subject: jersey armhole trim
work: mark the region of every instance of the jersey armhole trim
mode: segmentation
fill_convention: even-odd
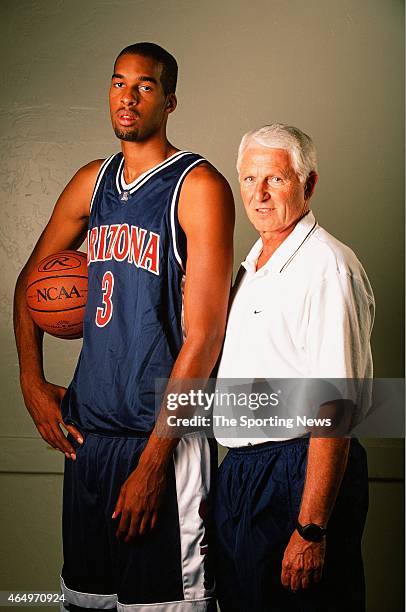
[[[117,154],[116,152],[115,154],[113,154],[109,157],[105,159],[100,168],[97,176],[90,203],[90,211],[91,213],[96,194],[102,178],[108,166],[113,159]]]
[[[207,160],[203,158],[199,158],[190,164],[183,172],[179,178],[177,183],[172,197],[170,215],[171,230],[173,251],[175,258],[181,269],[185,273],[186,269],[179,252],[176,233],[175,214],[177,211],[178,204],[181,188],[184,180],[187,175],[193,168],[199,164],[207,162]]]

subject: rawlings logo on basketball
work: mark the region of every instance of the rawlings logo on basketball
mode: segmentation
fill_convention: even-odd
[[[113,225],[103,225],[94,228],[88,231],[88,264],[98,261],[106,261],[114,259],[120,262],[125,261],[136,266],[144,269],[157,275],[159,274],[159,246],[160,236],[155,233],[136,226],[125,224],[115,224]]]
[[[36,288],[37,302],[41,302],[42,299],[46,301],[51,300],[51,301],[59,299],[71,299],[75,297],[80,298],[81,296],[77,288],[73,285],[69,292],[63,286],[59,288],[55,287],[51,287],[40,289]]]
[[[45,259],[38,267],[38,272],[52,272],[61,271],[69,269],[73,269],[77,268],[81,266],[81,262],[78,258],[67,255],[52,256]]]

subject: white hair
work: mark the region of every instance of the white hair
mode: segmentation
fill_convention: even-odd
[[[317,173],[317,158],[315,146],[311,137],[295,127],[279,123],[274,123],[251,131],[245,134],[242,139],[239,147],[237,161],[237,171],[240,171],[242,157],[247,148],[254,143],[267,147],[287,150],[290,155],[293,167],[301,182],[304,183],[312,171]]]

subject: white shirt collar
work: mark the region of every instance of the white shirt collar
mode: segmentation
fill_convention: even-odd
[[[310,210],[297,224],[293,230],[289,235],[281,244],[273,254],[268,261],[258,272],[274,271],[281,273],[284,267],[295,255],[311,233],[312,233],[318,224],[312,212]],[[261,237],[253,246],[242,264],[246,270],[252,273],[256,273],[256,263],[261,252],[263,246]]]

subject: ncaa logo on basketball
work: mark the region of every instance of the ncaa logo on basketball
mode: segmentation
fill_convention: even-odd
[[[36,289],[37,298],[37,302],[41,302],[42,299],[46,301],[51,300],[53,301],[59,299],[71,299],[75,297],[80,298],[81,296],[74,284],[68,292],[63,285],[59,288],[55,287],[49,287],[41,289]]]

